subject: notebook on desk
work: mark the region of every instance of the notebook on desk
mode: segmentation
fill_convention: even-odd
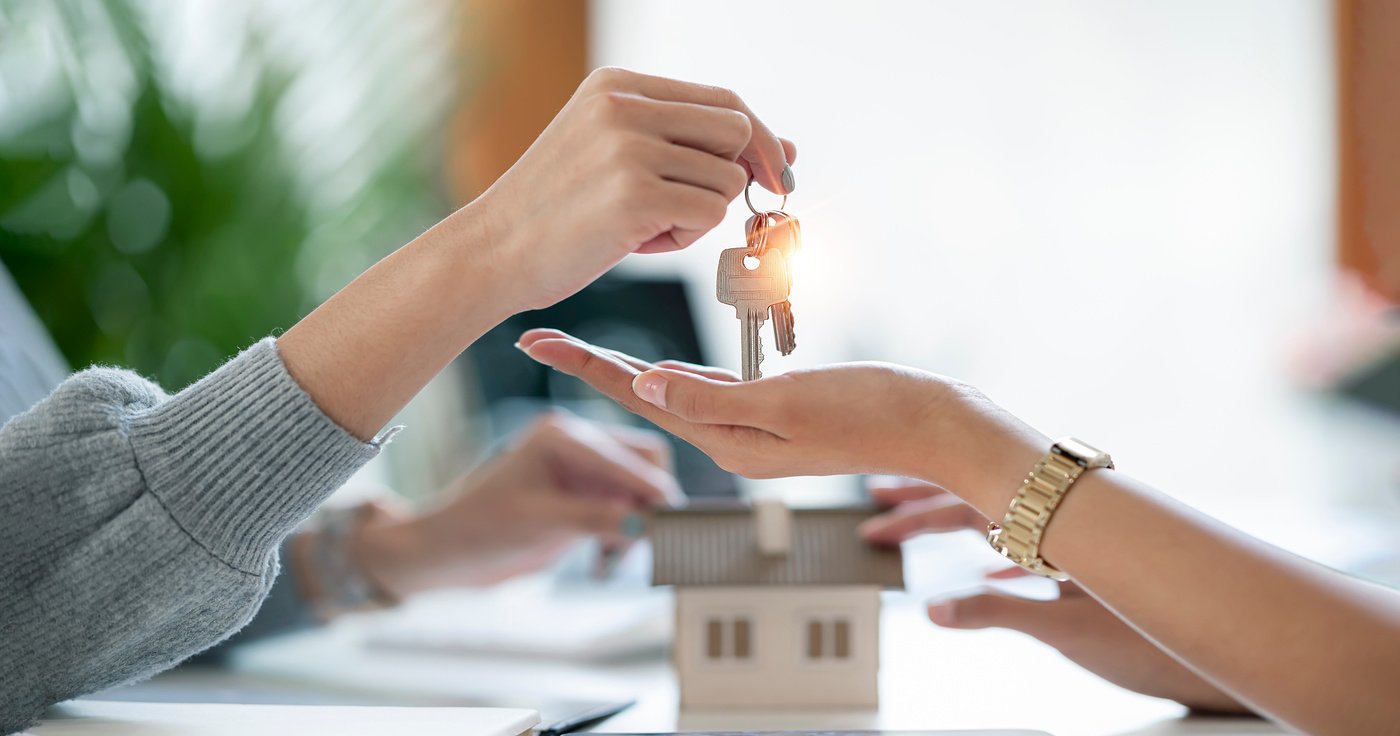
[[[439,734],[457,736],[519,736],[528,732],[540,721],[536,711],[501,708],[472,708],[255,705],[123,702],[82,700],[65,702],[50,709],[39,726],[23,733],[33,736],[121,736],[141,734],[179,734],[183,736],[305,736],[309,734],[332,733],[342,736],[397,734]]]
[[[1053,736],[1045,732],[1032,730],[996,730],[975,729],[969,730],[899,731],[844,731],[840,730],[824,731],[705,731],[670,733],[607,734],[590,732],[589,736]]]

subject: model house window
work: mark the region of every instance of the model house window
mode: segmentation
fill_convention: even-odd
[[[730,618],[712,617],[706,620],[705,633],[705,651],[708,658],[714,660],[729,658],[745,660],[752,656],[752,628],[750,620],[746,617],[734,617]]]
[[[851,655],[851,629],[850,620],[843,618],[814,618],[807,621],[805,634],[806,654],[809,659],[849,659]]]

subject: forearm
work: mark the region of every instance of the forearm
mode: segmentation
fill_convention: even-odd
[[[1117,471],[1092,471],[1083,476],[1066,495],[1046,530],[1040,550],[1042,556],[1164,650],[1257,711],[1309,733],[1377,733],[1400,720],[1400,701],[1395,700],[1393,683],[1400,666],[1400,594],[1352,579],[1268,545],[1172,500]],[[1019,482],[1000,469],[987,471],[960,491],[990,519],[1003,515]],[[1032,449],[1014,440],[1001,452],[1024,474],[1050,446]]]
[[[503,273],[495,250],[496,239],[480,204],[467,206],[402,248],[383,259],[278,338],[278,349],[288,370],[324,412],[352,434],[364,440],[375,435],[426,383],[480,336],[519,308],[506,297],[521,293],[518,282],[529,279],[529,274]]]
[[[1400,669],[1400,594],[1355,580],[1267,545],[1176,502],[1117,472],[1092,472],[1065,498],[1044,538],[1043,554],[1151,639],[1259,711],[1309,733],[1378,733],[1400,721],[1400,701],[1394,697],[1394,680]]]

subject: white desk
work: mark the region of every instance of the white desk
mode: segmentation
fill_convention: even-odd
[[[1061,736],[1168,736],[1172,734],[1272,734],[1284,732],[1254,719],[1183,719],[1183,709],[1172,703],[1132,694],[1100,681],[1032,639],[1005,631],[959,632],[938,629],[924,620],[919,605],[886,605],[883,636],[880,712],[822,711],[783,712],[738,710],[722,713],[677,711],[675,686],[668,664],[660,659],[596,666],[560,662],[428,654],[369,649],[359,646],[367,621],[344,620],[325,630],[245,647],[227,671],[178,670],[122,691],[124,697],[155,700],[169,697],[240,702],[295,702],[394,705],[507,704],[536,705],[521,693],[545,694],[582,699],[638,698],[638,705],[601,726],[602,731],[645,732],[712,729],[944,729],[1011,728],[1039,729]],[[997,660],[1012,656],[1037,675],[1035,685],[1011,699]]]

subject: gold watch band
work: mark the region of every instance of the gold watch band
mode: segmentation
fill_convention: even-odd
[[[1109,455],[1077,439],[1065,438],[1056,442],[1046,456],[1029,473],[1011,503],[1003,521],[988,524],[988,542],[996,551],[1023,568],[1040,575],[1063,581],[1069,579],[1066,575],[1046,562],[1039,554],[1040,543],[1045,529],[1064,496],[1079,477],[1086,471],[1097,468],[1113,468],[1113,463]]]

